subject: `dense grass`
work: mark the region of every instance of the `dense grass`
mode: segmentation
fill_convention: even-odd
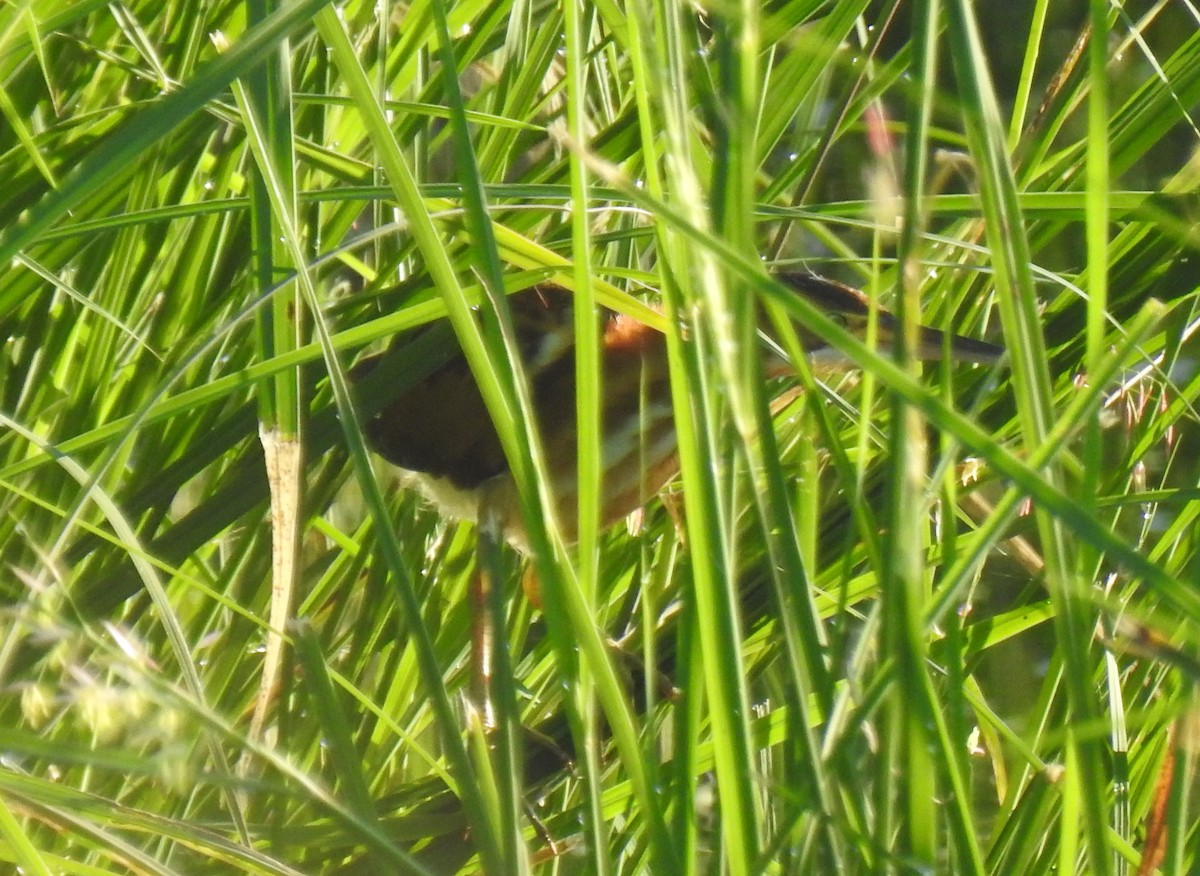
[[[1197,495],[1195,188],[1200,31],[1181,9],[1150,5],[780,2],[765,5],[454,3],[258,3],[32,3],[0,7],[1,338],[0,525],[5,609],[0,616],[0,859],[31,873],[571,873],[1192,872],[1197,861],[1194,688],[1200,631]],[[475,529],[439,517],[367,451],[355,402],[346,372],[360,354],[446,315],[478,377],[523,490],[534,557],[478,552]],[[598,531],[597,304],[640,316],[668,332],[683,474],[634,526]],[[503,293],[551,278],[576,294],[578,410],[582,430],[580,543],[568,549],[545,513],[539,434],[504,332]],[[1007,345],[1003,367],[902,367],[795,300],[762,270],[799,265],[862,286],[905,317]],[[763,385],[750,340],[759,311],[824,335],[862,367],[852,374]],[[468,585],[482,563],[499,583],[498,731],[487,736],[470,701]],[[401,346],[393,381],[416,380],[445,354],[448,334],[424,334]],[[524,564],[537,568],[545,610],[518,595]]]

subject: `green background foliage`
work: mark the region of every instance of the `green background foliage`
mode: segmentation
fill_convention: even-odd
[[[1198,633],[1195,213],[1200,30],[1182,6],[1149,3],[775,2],[760,4],[465,2],[32,2],[0,6],[0,341],[0,859],[31,873],[885,873],[1192,872],[1196,859],[1193,691]],[[387,387],[354,397],[346,373],[360,355],[396,343],[391,390],[444,362],[452,329],[482,386],[526,504],[532,556],[478,550],[475,528],[442,518],[364,448],[360,419]],[[647,319],[668,334],[682,476],[630,526],[599,530],[598,306]],[[544,459],[521,374],[505,343],[503,294],[547,279],[572,289],[576,300],[578,409],[550,412],[580,422],[580,541],[568,548],[542,509]],[[859,286],[904,318],[1006,344],[1003,367],[902,366],[787,293],[768,269],[800,266]],[[763,383],[752,338],[758,313],[822,336],[860,366],[852,373]],[[488,735],[470,698],[470,582],[483,568],[497,584],[497,729]],[[273,446],[302,448],[294,474],[267,480]],[[544,608],[518,594],[526,566],[537,570]],[[271,547],[294,547],[296,567],[280,570]],[[279,678],[273,701],[256,713],[264,678]],[[410,333],[448,315],[450,329]]]

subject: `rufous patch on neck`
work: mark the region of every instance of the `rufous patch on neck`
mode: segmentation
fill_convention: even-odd
[[[661,343],[663,335],[659,331],[627,315],[618,313],[605,325],[603,342],[605,350],[617,354],[646,352]]]

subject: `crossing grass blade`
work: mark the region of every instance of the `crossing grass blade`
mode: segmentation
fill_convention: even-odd
[[[192,6],[138,1],[0,7],[0,265],[0,590],[1,858],[29,871],[319,873],[382,869],[416,873],[1011,872],[1191,872],[1196,866],[1194,759],[1187,754],[1200,643],[1196,258],[1192,202],[1200,40],[1184,9],[1161,3],[1137,19],[1111,3],[864,2],[724,4],[445,2]],[[602,457],[600,344],[590,333],[577,351],[578,409],[556,413],[582,423],[581,548],[568,550],[545,513],[544,452],[502,324],[503,295],[541,281],[575,291],[581,331],[615,308],[667,333],[683,475],[633,521],[603,532],[588,522]],[[506,734],[487,736],[470,709],[470,586],[481,565],[474,528],[440,517],[366,451],[356,423],[455,354],[465,348],[527,498],[545,610],[518,595],[526,561],[502,547],[481,562],[496,582]],[[859,343],[769,275],[804,268],[869,289],[887,308],[947,331],[1005,343],[1002,366],[927,365],[918,373]],[[275,427],[304,440],[293,625],[270,619],[273,528],[260,432]],[[770,325],[799,374],[783,382],[760,377],[757,329]],[[805,367],[800,341],[815,332],[857,364],[835,375]],[[390,347],[388,371],[352,394],[344,376],[357,357]],[[284,642],[277,686],[267,665],[270,640]]]

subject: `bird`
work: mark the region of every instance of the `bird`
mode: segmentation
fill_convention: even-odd
[[[520,505],[517,485],[477,384],[460,349],[441,365],[403,390],[364,424],[368,444],[383,458],[408,474],[405,478],[445,516],[477,523],[484,512],[499,521],[504,539],[520,553],[529,554],[530,544]],[[603,320],[600,350],[602,375],[601,426],[603,452],[599,519],[602,530],[649,503],[680,471],[665,334],[625,314],[615,313]],[[509,296],[518,351],[529,381],[532,403],[541,433],[552,498],[565,542],[576,540],[578,448],[572,293],[559,286],[544,282]],[[849,332],[864,336],[870,304],[864,293],[852,287],[803,270],[775,274],[788,288],[839,321]],[[982,341],[920,327],[915,354],[921,360],[940,360],[948,349],[954,361],[988,365],[1000,360],[1004,348]],[[818,369],[845,368],[851,362],[817,335],[795,325],[806,354]],[[880,308],[877,312],[880,344],[886,345],[898,324],[894,316]],[[765,352],[765,371],[773,376],[787,371],[786,364],[777,352]],[[371,372],[383,354],[376,354],[357,364],[351,375],[358,382]]]

